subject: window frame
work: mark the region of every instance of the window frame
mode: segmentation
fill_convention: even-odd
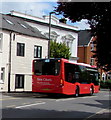
[[[42,58],[42,46],[34,45],[34,58]],[[40,51],[39,49],[40,47]]]
[[[90,65],[94,65],[95,63],[95,59],[94,58],[90,58]]]
[[[20,74],[15,74],[15,89],[24,89],[25,76],[26,75]]]
[[[24,57],[25,55],[25,43],[21,43],[17,42],[17,56],[19,56]],[[22,45],[23,45],[23,46],[22,47]]]
[[[0,33],[0,44],[1,42],[0,47],[0,51],[2,51],[3,45],[3,33]]]
[[[0,83],[4,83],[5,77],[5,67],[1,67],[0,72]]]

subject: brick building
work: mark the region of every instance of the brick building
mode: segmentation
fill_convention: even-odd
[[[96,37],[92,37],[91,34],[90,30],[83,30],[79,32],[78,35],[78,59],[79,57],[78,62],[83,63],[89,64],[92,65],[96,65],[95,57],[94,59],[93,57],[94,53],[96,49],[96,44],[94,44],[95,38]]]

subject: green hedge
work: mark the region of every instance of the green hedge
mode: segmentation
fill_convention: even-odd
[[[107,88],[111,89],[111,80],[109,80],[103,81],[103,79],[100,83],[100,87],[103,88]]]

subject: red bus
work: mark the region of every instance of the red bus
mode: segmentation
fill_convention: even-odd
[[[87,65],[89,64],[78,63],[74,63],[66,59],[60,58],[61,59],[55,58],[53,59],[37,59],[33,60],[33,65],[32,69],[33,73],[32,78],[32,92],[45,93],[57,93],[69,95],[73,95],[73,94],[77,96],[81,94],[89,94],[98,93],[99,91],[99,74],[97,69],[95,66]]]

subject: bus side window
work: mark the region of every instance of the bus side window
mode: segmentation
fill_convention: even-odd
[[[77,80],[79,80],[80,76],[79,72],[75,72],[75,76],[74,74],[75,77],[73,77]]]
[[[72,72],[71,74],[69,71],[68,75],[68,79],[67,77],[69,83],[70,82],[71,82],[73,78]]]
[[[80,78],[80,70],[78,65],[67,63],[65,63],[65,81],[72,83],[78,82]]]
[[[78,65],[74,65],[74,77],[73,81],[75,82],[79,82],[80,80],[80,69]]]
[[[69,63],[65,63],[65,81],[72,83],[73,83],[74,70],[74,65]]]

